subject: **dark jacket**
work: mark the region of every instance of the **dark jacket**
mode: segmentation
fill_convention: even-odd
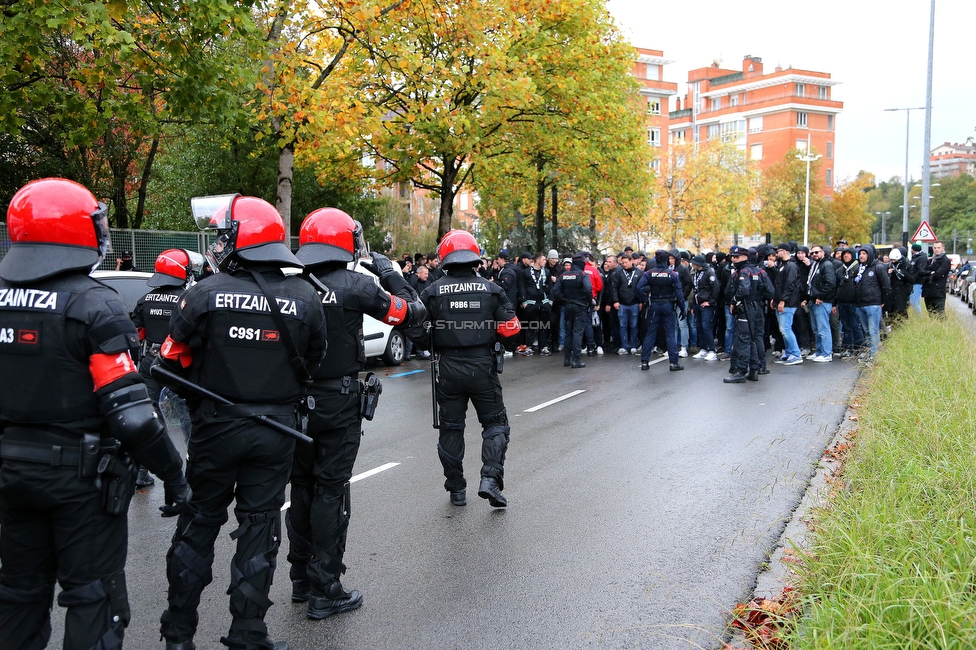
[[[584,271],[584,262],[582,258],[574,258],[571,269],[562,273],[557,280],[552,291],[553,297],[565,303],[570,303],[586,308],[590,306],[592,301],[592,286],[589,274]]]
[[[618,266],[611,273],[608,278],[609,291],[610,295],[610,304],[619,303],[623,305],[632,305],[641,302],[637,293],[637,287],[642,275],[640,269],[634,266],[628,271],[624,270],[622,266]]]
[[[882,305],[890,291],[890,284],[886,267],[876,260],[874,245],[866,245],[861,250],[867,251],[867,262],[859,265],[854,278],[855,286],[854,290],[856,301],[859,306],[876,305]]]
[[[837,290],[837,281],[835,268],[833,263],[830,258],[825,258],[819,262],[814,261],[811,265],[808,280],[808,289],[807,293],[810,300],[820,300],[824,302],[833,303],[835,299]]]
[[[891,293],[885,303],[885,312],[903,313],[907,310],[915,279],[911,262],[905,258],[905,247],[898,247],[903,256],[901,260],[891,261],[889,279],[891,286]]]
[[[706,265],[694,274],[694,301],[697,306],[701,306],[705,303],[708,303],[709,307],[716,307],[720,299],[721,287],[716,273],[710,265]]]
[[[775,303],[784,302],[786,307],[791,308],[799,307],[802,300],[802,290],[798,267],[796,261],[791,258],[778,266],[774,281],[774,286],[775,292],[774,299]]]
[[[928,256],[923,252],[920,251],[913,254],[911,258],[911,265],[915,279],[915,284],[922,284],[924,279],[923,275],[928,266]]]
[[[837,290],[835,300],[838,303],[856,303],[855,288],[854,280],[857,274],[859,267],[856,257],[848,266],[840,260],[840,270],[837,276]]]
[[[951,269],[951,263],[947,255],[943,254],[934,256],[928,260],[928,265],[926,270],[922,274],[923,279],[922,294],[923,298],[945,299],[946,295],[946,286],[947,278]]]
[[[499,269],[494,277],[494,281],[504,290],[509,301],[513,307],[518,304],[518,269],[514,263],[509,262]]]

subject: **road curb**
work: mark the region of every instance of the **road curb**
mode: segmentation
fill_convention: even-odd
[[[804,550],[810,547],[814,533],[809,524],[815,510],[828,505],[831,482],[843,464],[843,460],[825,452],[852,441],[851,432],[858,428],[857,414],[851,404],[855,402],[861,386],[862,372],[848,398],[848,404],[843,417],[823,454],[814,468],[798,504],[780,536],[772,548],[765,566],[758,573],[752,594],[744,602],[764,599],[775,600],[781,597],[784,589],[794,581],[794,570],[797,560],[792,557],[795,549]],[[722,650],[754,650],[755,646],[748,642],[742,630],[731,627],[730,620],[731,637]]]

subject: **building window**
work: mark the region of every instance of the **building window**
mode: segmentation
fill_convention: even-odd
[[[721,132],[721,125],[717,124],[712,124],[707,126],[707,138],[710,140],[720,136]]]
[[[660,75],[660,66],[656,64],[646,64],[646,79],[654,80],[658,80]]]
[[[653,171],[658,172],[660,169],[660,161],[659,159],[655,159],[651,161],[650,166]]]
[[[648,141],[651,146],[660,146],[660,128],[652,128],[648,130]]]
[[[756,161],[762,160],[762,155],[763,149],[761,143],[757,143],[750,146],[750,159]]]
[[[656,98],[648,98],[648,114],[656,115],[660,115],[661,111],[661,106],[660,99]]]
[[[801,127],[806,128],[808,124],[808,114],[805,112],[797,112],[797,118],[796,123],[797,127]]]
[[[711,99],[711,111],[717,111],[721,109],[721,98],[717,97]]]
[[[828,115],[827,118],[827,130],[829,131],[833,131],[834,129],[834,116],[832,115]]]
[[[734,107],[739,105],[740,94],[733,94],[731,95],[730,96],[730,106]]]
[[[833,183],[833,177],[832,170],[830,169],[826,169],[826,186],[828,187],[832,187]]]
[[[805,91],[805,85],[801,83],[797,83],[796,86],[796,95],[799,97],[804,97]]]
[[[818,95],[819,99],[824,100],[828,99],[828,86],[819,86],[818,91]]]
[[[833,143],[828,141],[826,144],[826,158],[828,159],[832,159],[833,157]]]
[[[806,153],[807,149],[807,144],[808,144],[806,139],[797,139],[795,145],[796,143],[796,150],[801,153]]]
[[[460,210],[469,210],[469,197],[468,193],[461,193],[460,195],[459,206]]]
[[[760,116],[749,118],[749,133],[757,133],[763,131],[763,118],[764,117]]]
[[[746,120],[744,119],[721,124],[721,133],[723,142],[727,142],[737,140],[745,133],[746,125]]]

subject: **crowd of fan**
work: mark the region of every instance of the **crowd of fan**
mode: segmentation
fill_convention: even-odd
[[[806,360],[823,363],[837,356],[870,363],[879,347],[881,335],[912,307],[920,311],[922,297],[929,312],[944,314],[947,278],[951,265],[941,241],[933,244],[931,258],[915,243],[910,250],[898,246],[879,259],[872,245],[850,246],[843,239],[834,246],[801,246],[793,242],[749,248],[749,264],[764,269],[774,283],[775,295],[765,306],[765,346],[774,352],[776,364],[797,365]],[[585,324],[584,343],[587,356],[609,353],[639,355],[646,332],[647,297],[637,291],[638,282],[653,262],[653,255],[628,248],[616,255],[607,255],[599,264],[587,250],[574,254],[585,258],[585,272],[591,277],[592,311]],[[669,268],[678,274],[687,308],[675,305],[679,356],[711,361],[729,359],[733,342],[733,317],[730,311],[729,279],[733,271],[728,254],[711,250],[693,256],[687,251],[672,249],[668,253]],[[506,250],[484,261],[478,273],[501,285],[516,308],[523,331],[511,344],[506,354],[547,356],[566,345],[566,329],[559,300],[553,299],[552,290],[559,275],[570,269],[573,257],[561,257],[555,249],[545,254],[522,253],[513,259]],[[405,255],[400,263],[405,275],[418,292],[443,274],[435,256],[417,255],[412,259]],[[654,343],[656,351],[665,348],[661,332]],[[430,353],[419,349],[418,356],[428,358]]]

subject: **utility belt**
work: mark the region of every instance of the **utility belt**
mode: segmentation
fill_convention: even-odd
[[[653,304],[670,303],[675,303],[674,297],[650,297],[649,302]]]
[[[344,395],[360,395],[360,417],[369,421],[373,419],[379,398],[382,392],[382,383],[374,373],[370,372],[362,379],[352,376],[344,376],[339,378],[321,379],[314,380],[314,386],[318,389],[335,390]],[[315,409],[315,399],[310,395],[303,398],[302,406],[305,413]]]
[[[255,403],[250,403],[227,405],[219,404],[205,397],[200,404],[200,408],[216,417],[235,417],[244,418],[258,415],[273,416],[289,416],[295,414],[296,407],[294,403],[275,404]]]
[[[135,487],[136,466],[128,456],[121,452],[120,443],[113,438],[102,439],[96,434],[85,434],[78,440],[40,430],[23,427],[7,427],[0,443],[0,458],[55,467],[68,467],[76,469],[78,478],[82,480],[93,480],[101,490],[104,510],[110,514],[117,515],[126,513]]]
[[[347,375],[339,378],[317,379],[313,380],[313,385],[317,388],[331,390],[336,390],[343,394],[358,394],[362,388],[361,384],[361,380],[357,377]]]
[[[451,357],[480,358],[492,356],[493,352],[492,347],[486,344],[467,347],[438,347],[436,352],[442,356]]]

